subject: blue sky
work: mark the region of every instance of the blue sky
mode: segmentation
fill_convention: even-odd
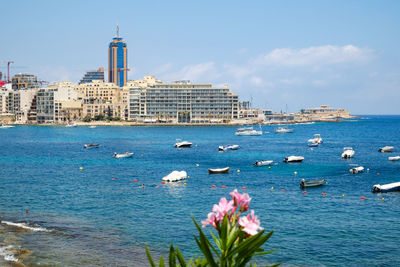
[[[129,79],[137,79],[147,74],[153,74],[166,81],[189,79],[195,82],[210,82],[216,85],[228,84],[242,101],[253,99],[253,107],[270,108],[276,111],[285,110],[286,104],[290,112],[325,104],[350,110],[354,114],[400,114],[399,104],[400,98],[400,1],[236,1],[38,1],[2,1],[0,56],[0,71],[6,72],[4,61],[11,60],[15,62],[11,69],[11,74],[22,72],[31,73],[51,82],[63,80],[78,82],[86,71],[100,67],[107,67],[107,52],[108,44],[114,36],[116,24],[120,26],[120,34],[128,44]]]

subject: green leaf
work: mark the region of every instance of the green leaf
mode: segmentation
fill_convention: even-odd
[[[162,256],[160,256],[160,258],[159,267],[165,267],[164,261]]]
[[[259,248],[269,239],[273,232],[272,230],[271,232],[270,232],[263,236],[261,235],[256,238],[249,243],[251,244],[247,244],[246,248],[241,250],[242,251],[238,252],[238,257],[243,258],[252,257],[252,256],[258,248]],[[243,242],[244,244],[247,240],[244,242]]]
[[[186,262],[179,249],[180,248],[176,248],[176,255],[178,260],[181,267],[185,267],[187,266]],[[191,261],[190,259],[189,263],[190,265]]]
[[[156,267],[156,266],[152,258],[149,250],[147,244],[145,244],[146,254],[149,262],[151,266],[152,267]]]
[[[171,243],[169,254],[169,267],[176,267],[176,260],[175,251],[172,244]]]
[[[210,250],[210,246],[217,255],[219,257],[220,257],[218,252],[216,250],[212,245],[203,232],[200,227],[197,223],[193,217],[192,218],[193,220],[197,229],[198,229],[200,237],[200,243],[195,236],[198,246],[200,244],[199,248],[201,249],[204,255],[207,259],[208,260],[210,265],[213,266],[217,266],[217,264],[216,264],[213,256]]]
[[[210,233],[216,245],[219,249],[221,252],[222,250],[220,240],[213,234],[214,233],[210,231]]]

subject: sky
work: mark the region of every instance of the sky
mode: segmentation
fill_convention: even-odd
[[[291,1],[287,0],[275,1],[207,1],[120,1],[116,0],[24,1],[1,1],[0,72],[7,73],[6,62],[12,60],[11,75],[18,73],[30,73],[45,81],[71,81],[77,83],[87,71],[103,67],[107,68],[108,44],[116,34],[116,25],[119,25],[120,35],[128,46],[129,79],[139,79],[146,75],[153,75],[167,82],[178,80],[190,80],[197,83],[211,83],[215,86],[228,85],[241,101],[251,101],[253,107],[271,109],[277,112],[283,111],[296,112],[304,108],[326,105],[349,110],[353,114],[400,114],[400,15],[400,1],[339,0],[333,1]]]

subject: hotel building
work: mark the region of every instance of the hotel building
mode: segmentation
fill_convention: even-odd
[[[109,44],[108,55],[108,60],[109,82],[117,85],[122,88],[126,83],[128,78],[127,73],[129,71],[128,67],[127,58],[127,45],[119,36],[119,29],[117,25],[117,36],[113,38],[113,41]]]

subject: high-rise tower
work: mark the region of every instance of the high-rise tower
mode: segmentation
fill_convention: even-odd
[[[119,36],[119,28],[117,25],[117,35],[113,39],[113,40],[109,45],[109,63],[108,67],[109,71],[109,82],[115,83],[117,85],[121,87],[125,85],[127,81],[127,72],[129,71],[127,63],[127,46],[125,42]]]

